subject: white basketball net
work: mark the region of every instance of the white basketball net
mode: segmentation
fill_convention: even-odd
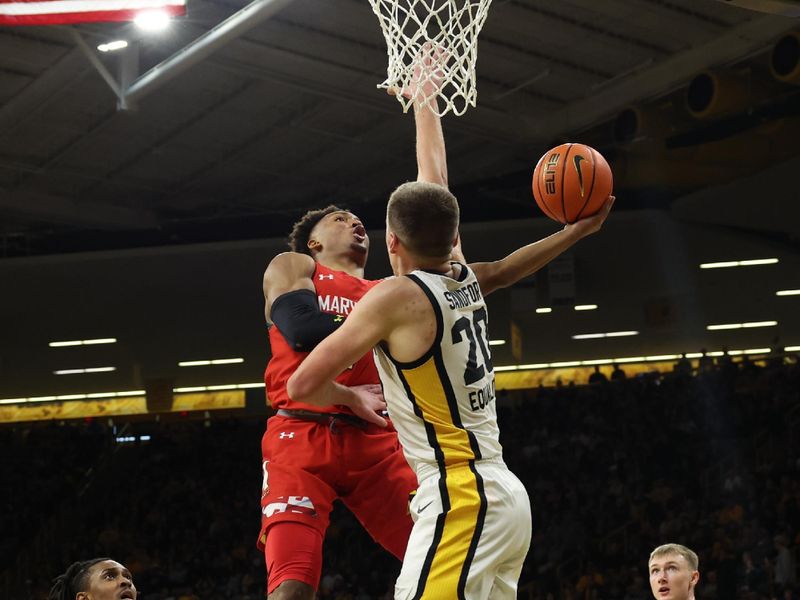
[[[452,111],[456,115],[462,116],[469,106],[475,107],[477,95],[475,69],[476,65],[478,36],[485,21],[492,0],[369,0],[373,10],[377,16],[388,47],[387,79],[378,86],[394,93],[406,112],[416,103],[421,106],[427,105],[440,116]]]

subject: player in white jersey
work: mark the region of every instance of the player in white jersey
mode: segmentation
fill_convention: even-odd
[[[483,295],[528,276],[583,237],[599,229],[614,202],[611,197],[600,214],[567,226],[555,235],[522,248],[499,261],[466,265],[450,260],[458,241],[459,210],[455,197],[442,186],[417,181],[401,185],[390,197],[387,209],[387,245],[395,277],[379,283],[361,299],[342,327],[317,346],[288,381],[288,391],[293,400],[324,405],[344,405],[365,416],[385,406],[378,385],[347,389],[332,380],[371,347],[375,347],[385,400],[407,459],[417,474],[420,487],[410,506],[415,523],[395,592],[396,599],[457,599],[515,598],[517,583],[531,537],[530,503],[522,483],[505,467],[499,442],[494,397],[494,377],[488,343],[488,317]]]

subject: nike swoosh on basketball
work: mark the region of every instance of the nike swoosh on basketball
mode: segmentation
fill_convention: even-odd
[[[431,501],[426,504],[418,509],[417,512],[418,514],[422,512],[429,506],[434,502],[432,501]]]
[[[581,161],[587,160],[581,155],[576,155],[574,158],[574,165],[576,169],[578,176],[580,185],[581,197],[584,198],[584,185],[581,165]]]

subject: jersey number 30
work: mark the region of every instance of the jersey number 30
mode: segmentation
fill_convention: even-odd
[[[469,343],[469,349],[467,363],[464,373],[464,385],[470,385],[481,380],[485,376],[486,370],[491,373],[493,369],[490,355],[487,348],[486,332],[488,331],[488,321],[486,309],[482,307],[474,312],[471,320],[467,317],[461,317],[455,323],[452,329],[452,343],[457,344],[463,341],[465,333]],[[477,364],[477,347],[479,347],[483,360],[483,364]]]

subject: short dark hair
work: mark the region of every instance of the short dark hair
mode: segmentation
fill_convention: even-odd
[[[308,247],[308,243],[312,231],[322,218],[334,212],[345,210],[333,204],[321,209],[307,211],[293,226],[292,231],[288,240],[288,245],[293,252],[304,253],[309,255],[313,255]]]
[[[448,256],[452,251],[452,244],[458,232],[459,216],[459,206],[455,197],[446,187],[426,182],[409,182],[401,185],[390,196],[387,208],[387,219],[389,226],[411,253],[426,258],[438,258]]]
[[[88,560],[75,562],[70,565],[65,572],[54,579],[52,587],[48,595],[48,600],[74,600],[77,593],[86,591],[86,586],[89,569],[95,564],[112,559],[104,557],[99,557]]]

